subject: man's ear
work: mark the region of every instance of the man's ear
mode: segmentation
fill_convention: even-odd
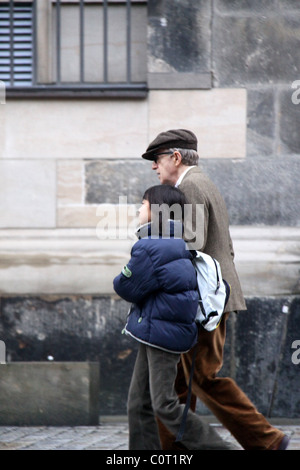
[[[173,155],[175,164],[175,166],[179,166],[180,165],[182,161],[182,157],[180,152],[176,150]]]

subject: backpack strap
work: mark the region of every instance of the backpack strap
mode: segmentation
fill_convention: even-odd
[[[225,283],[226,293],[226,297],[224,305],[224,310],[229,299],[231,292],[231,285],[224,279],[223,278],[224,285]]]
[[[186,420],[187,416],[190,406],[192,391],[192,383],[194,371],[195,361],[198,343],[197,343],[195,347],[192,359],[192,362],[190,376],[189,380],[188,393],[186,402],[182,418],[180,426],[175,442],[177,442],[181,441],[185,430]]]

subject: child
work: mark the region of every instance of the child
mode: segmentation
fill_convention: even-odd
[[[132,303],[124,332],[140,342],[128,396],[129,450],[157,450],[161,448],[155,416],[159,418],[174,435],[178,433],[185,405],[180,405],[174,386],[180,354],[187,351],[196,344],[198,330],[195,320],[198,303],[197,281],[195,271],[191,261],[192,256],[183,239],[177,234],[182,234],[182,221],[170,220],[153,210],[159,205],[165,208],[180,207],[183,219],[185,198],[179,189],[168,185],[158,185],[150,188],[145,192],[139,214],[140,227],[137,233],[139,239],[132,248],[130,261],[114,280],[114,289],[122,298]],[[199,416],[189,411],[187,417],[184,435],[181,442],[188,449],[230,449],[229,444],[222,440],[210,426],[202,422]],[[173,213],[169,211],[171,218]]]

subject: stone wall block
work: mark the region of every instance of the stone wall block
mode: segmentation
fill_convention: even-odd
[[[148,22],[149,26],[148,43],[148,72],[167,72],[171,71],[182,72],[202,72],[210,71],[210,61],[211,39],[210,32],[211,10],[210,1],[204,1],[202,0],[195,2],[191,0],[186,1],[182,0],[171,2],[164,0],[160,2],[150,2],[148,7],[149,15]]]
[[[56,173],[54,161],[33,160],[0,160],[0,190],[1,194],[0,201],[0,228],[54,228],[56,223]]]
[[[272,298],[252,298],[247,300],[247,312],[240,312],[237,317],[236,322],[235,352],[236,366],[236,373],[235,377],[236,381],[247,395],[251,398],[253,402],[263,414],[269,415],[271,407],[277,376],[277,372],[281,359],[281,349],[283,338],[283,332],[286,321],[286,315],[284,312],[284,306],[288,303],[288,299],[282,298],[278,299]]]
[[[219,86],[243,86],[253,84],[269,84],[290,82],[292,76],[298,78],[300,71],[300,53],[298,45],[299,41],[298,35],[300,22],[300,14],[260,15],[241,16],[229,15],[223,16],[215,14],[214,19],[213,30],[214,38],[213,63],[215,74],[215,84]]]
[[[299,157],[291,157],[289,159],[281,158],[276,159],[268,157],[255,159],[255,163],[249,159],[241,161],[201,161],[201,165],[220,190],[227,204],[231,225],[259,225],[300,226],[300,187],[295,181],[295,175],[299,175],[300,167]]]
[[[95,99],[65,100],[53,99],[49,100],[35,99],[23,99],[21,100],[7,100],[6,105],[0,108],[0,125],[3,121],[4,129],[1,129],[0,158],[11,159],[54,159],[69,160],[91,158],[132,158],[143,151],[147,143],[147,100],[132,100],[124,99],[109,100]]]
[[[201,159],[244,159],[246,155],[247,98],[246,89],[213,89],[208,91],[200,90],[180,90],[152,91],[149,96],[149,137],[152,141],[160,132],[170,129],[183,128],[190,129],[196,134],[198,141],[198,152]]]
[[[126,197],[128,204],[140,204],[145,190],[149,187],[160,183],[156,174],[151,168],[151,162],[140,159],[136,161],[96,161],[86,162],[85,169],[86,203],[91,204],[97,204],[106,203],[119,204],[120,197]]]
[[[270,8],[274,8],[274,0],[230,0],[232,1],[224,0],[215,0],[214,5],[217,12],[230,14],[231,13],[238,14],[244,12],[251,13],[256,16],[259,12],[266,12],[270,11]]]
[[[275,94],[273,89],[263,89],[265,90],[259,89],[249,89],[247,92],[248,97],[247,101],[248,105],[247,115],[248,119],[247,126],[247,157],[260,157],[269,155],[270,156],[276,153],[276,121],[277,117],[275,114]]]
[[[84,197],[84,183],[83,170],[84,166],[82,161],[62,160],[57,162],[57,201],[58,205],[78,204],[83,203]]]
[[[50,355],[57,362],[76,361],[86,361],[97,362],[101,364],[100,373],[99,408],[101,414],[126,414],[126,405],[128,389],[135,360],[137,348],[137,342],[122,333],[130,304],[114,296],[110,297],[106,296],[21,297],[2,298],[0,305],[0,339],[6,343],[7,362],[40,361],[47,361]]]
[[[1,383],[0,396],[0,425],[9,426],[60,426],[99,425],[99,364],[86,362],[13,362],[0,366],[0,379]]]
[[[283,416],[288,416],[292,418],[299,418],[300,414],[299,380],[300,368],[300,333],[299,329],[300,319],[300,296],[294,298],[288,303],[287,322],[285,329],[283,332],[283,338],[281,354],[281,359],[278,370],[276,380],[274,391],[274,396],[272,406],[272,416],[276,417]]]

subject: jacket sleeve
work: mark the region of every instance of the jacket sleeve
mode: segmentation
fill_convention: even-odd
[[[132,247],[132,249],[130,262],[122,269],[122,272],[113,280],[114,289],[119,296],[128,302],[139,303],[152,292],[158,289],[158,281],[156,277],[151,259],[144,247],[138,242]]]

